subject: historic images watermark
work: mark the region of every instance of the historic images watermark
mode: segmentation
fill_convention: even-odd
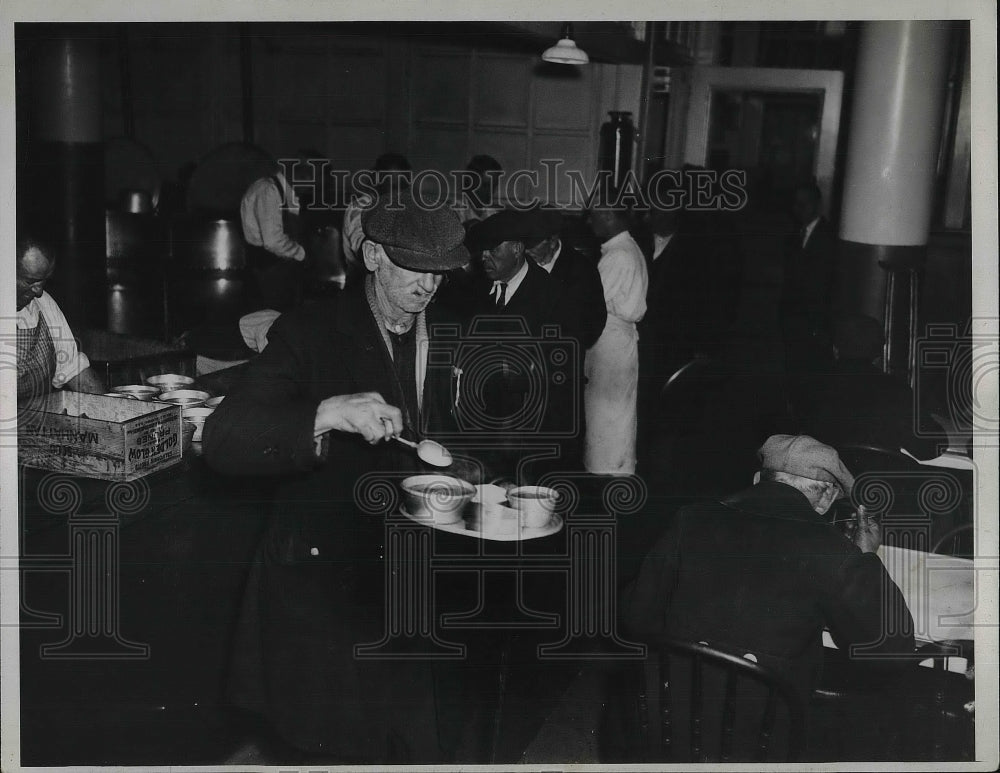
[[[644,658],[647,649],[643,644],[629,641],[618,629],[617,600],[617,516],[634,514],[646,504],[647,492],[641,478],[621,478],[605,482],[595,498],[587,495],[580,474],[552,473],[539,482],[558,491],[564,538],[553,541],[549,550],[525,550],[523,539],[475,538],[474,549],[459,553],[437,549],[432,515],[406,514],[399,493],[402,476],[368,475],[355,488],[355,503],[364,515],[385,518],[385,558],[384,634],[378,642],[358,642],[353,650],[357,659],[395,659],[426,660],[466,658],[467,652],[459,632],[473,630],[498,632],[530,628],[540,632],[536,652],[540,660]],[[438,595],[443,587],[456,581],[461,574],[474,590],[468,609],[442,611]],[[534,578],[536,587],[554,584],[563,591],[556,604],[558,611],[535,609],[532,599],[525,594],[528,578]],[[505,599],[498,609],[489,606],[499,598]],[[588,500],[595,509],[580,508]]]
[[[927,325],[923,335],[915,341],[914,364],[914,428],[917,435],[928,435],[917,419],[922,413],[932,411],[939,413],[955,434],[967,436],[975,446],[976,438],[992,446],[1000,434],[1000,419],[995,388],[997,374],[1000,370],[1000,340],[997,335],[997,319],[972,319],[965,325],[942,323]]]
[[[41,660],[122,660],[149,659],[150,645],[129,640],[123,633],[120,612],[121,591],[119,580],[121,553],[120,529],[122,516],[136,515],[148,506],[151,491],[145,480],[109,483],[104,492],[103,512],[81,513],[84,497],[80,483],[71,476],[50,471],[31,489],[40,514],[66,518],[68,551],[64,553],[38,555],[26,550],[25,531],[29,526],[22,522],[17,562],[21,587],[19,627],[26,629],[52,629],[61,639],[41,645],[39,655]],[[24,595],[32,575],[59,573],[68,576],[66,604],[57,611],[34,609]],[[22,475],[21,496],[25,496],[27,487]]]
[[[609,170],[599,170],[589,184],[583,172],[575,169],[560,170],[566,163],[561,159],[541,159],[538,168],[479,172],[465,169],[443,172],[435,169],[374,171],[364,170],[354,172],[334,168],[328,159],[279,159],[279,163],[286,178],[310,209],[345,208],[353,203],[361,207],[370,206],[378,196],[388,197],[390,209],[407,190],[421,208],[432,209],[447,207],[460,210],[472,203],[479,208],[527,210],[559,202],[567,209],[617,208],[700,211],[740,211],[749,201],[746,170],[733,169],[720,171],[704,169],[658,170],[643,184],[631,169],[620,179],[615,179]]]

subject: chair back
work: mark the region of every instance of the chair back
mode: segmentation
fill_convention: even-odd
[[[706,412],[711,408],[714,396],[725,386],[731,375],[719,361],[706,357],[697,357],[681,367],[671,375],[660,390],[657,421],[659,426],[681,434],[698,431],[702,427]]]
[[[657,672],[657,711],[652,716],[645,674],[640,680],[638,706],[641,739],[647,762],[767,762],[769,755],[783,756],[783,761],[791,762],[800,759],[803,745],[806,707],[802,696],[778,673],[749,659],[713,647],[703,642],[669,640],[659,644],[651,659]],[[785,707],[788,719],[788,738],[783,750],[776,748],[774,743],[780,705]],[[690,676],[689,701],[676,695],[679,672],[686,668]],[[722,677],[723,692],[721,700],[706,700],[706,683]],[[675,731],[684,724],[688,726],[689,742],[686,751]],[[738,721],[742,728],[751,728],[751,748],[746,748],[747,734],[736,732]],[[659,733],[658,743],[651,743],[650,728]],[[709,737],[709,728],[719,727],[718,738]],[[677,723],[677,714],[685,714],[685,722]]]
[[[965,523],[951,529],[936,539],[931,551],[933,553],[968,558],[974,558],[974,525],[970,523]]]

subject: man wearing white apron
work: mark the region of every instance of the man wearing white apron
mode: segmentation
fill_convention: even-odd
[[[585,366],[586,383],[585,392],[586,432],[584,462],[587,471],[595,474],[634,475],[636,464],[637,394],[638,382],[638,335],[636,325],[645,315],[648,275],[645,260],[639,247],[628,231],[627,216],[624,210],[596,208],[590,213],[590,223],[595,235],[602,241],[599,268],[607,312],[607,321],[599,340],[587,351]]]
[[[16,286],[17,379],[18,399],[23,400],[63,388],[73,391],[103,393],[104,387],[101,380],[91,368],[87,356],[79,351],[71,329],[56,301],[43,290],[54,270],[55,264],[51,251],[30,237],[21,237],[17,243]]]

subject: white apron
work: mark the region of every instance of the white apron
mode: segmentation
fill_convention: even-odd
[[[623,231],[601,244],[601,258],[598,264],[608,315],[603,334],[587,353],[584,371],[588,379],[584,394],[587,428],[584,452],[584,464],[588,471],[596,474],[631,475],[636,472],[636,417],[638,374],[637,323],[645,315],[648,274],[642,252],[627,231]]]
[[[634,474],[636,465],[638,358],[636,325],[609,314],[603,334],[586,354],[585,365],[586,385],[585,389],[586,435],[584,454],[585,468],[591,473],[627,475]]]

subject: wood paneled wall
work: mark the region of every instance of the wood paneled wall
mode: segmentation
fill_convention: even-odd
[[[338,167],[351,171],[366,168],[384,151],[402,152],[416,169],[463,170],[473,154],[485,153],[496,157],[506,170],[540,169],[541,159],[561,159],[559,198],[564,203],[569,195],[564,173],[576,169],[589,181],[596,167],[599,129],[609,110],[630,110],[639,118],[640,66],[592,64],[581,69],[546,65],[537,54],[435,42],[393,35],[310,33],[307,24],[293,29],[252,29],[254,142],[278,158],[304,148],[324,151]],[[207,25],[159,24],[128,26],[128,47],[135,120],[135,138],[150,147],[166,179],[174,179],[180,166],[198,160],[220,144],[242,140],[239,25]],[[121,134],[121,85],[116,54],[105,56],[105,129],[109,137]]]

